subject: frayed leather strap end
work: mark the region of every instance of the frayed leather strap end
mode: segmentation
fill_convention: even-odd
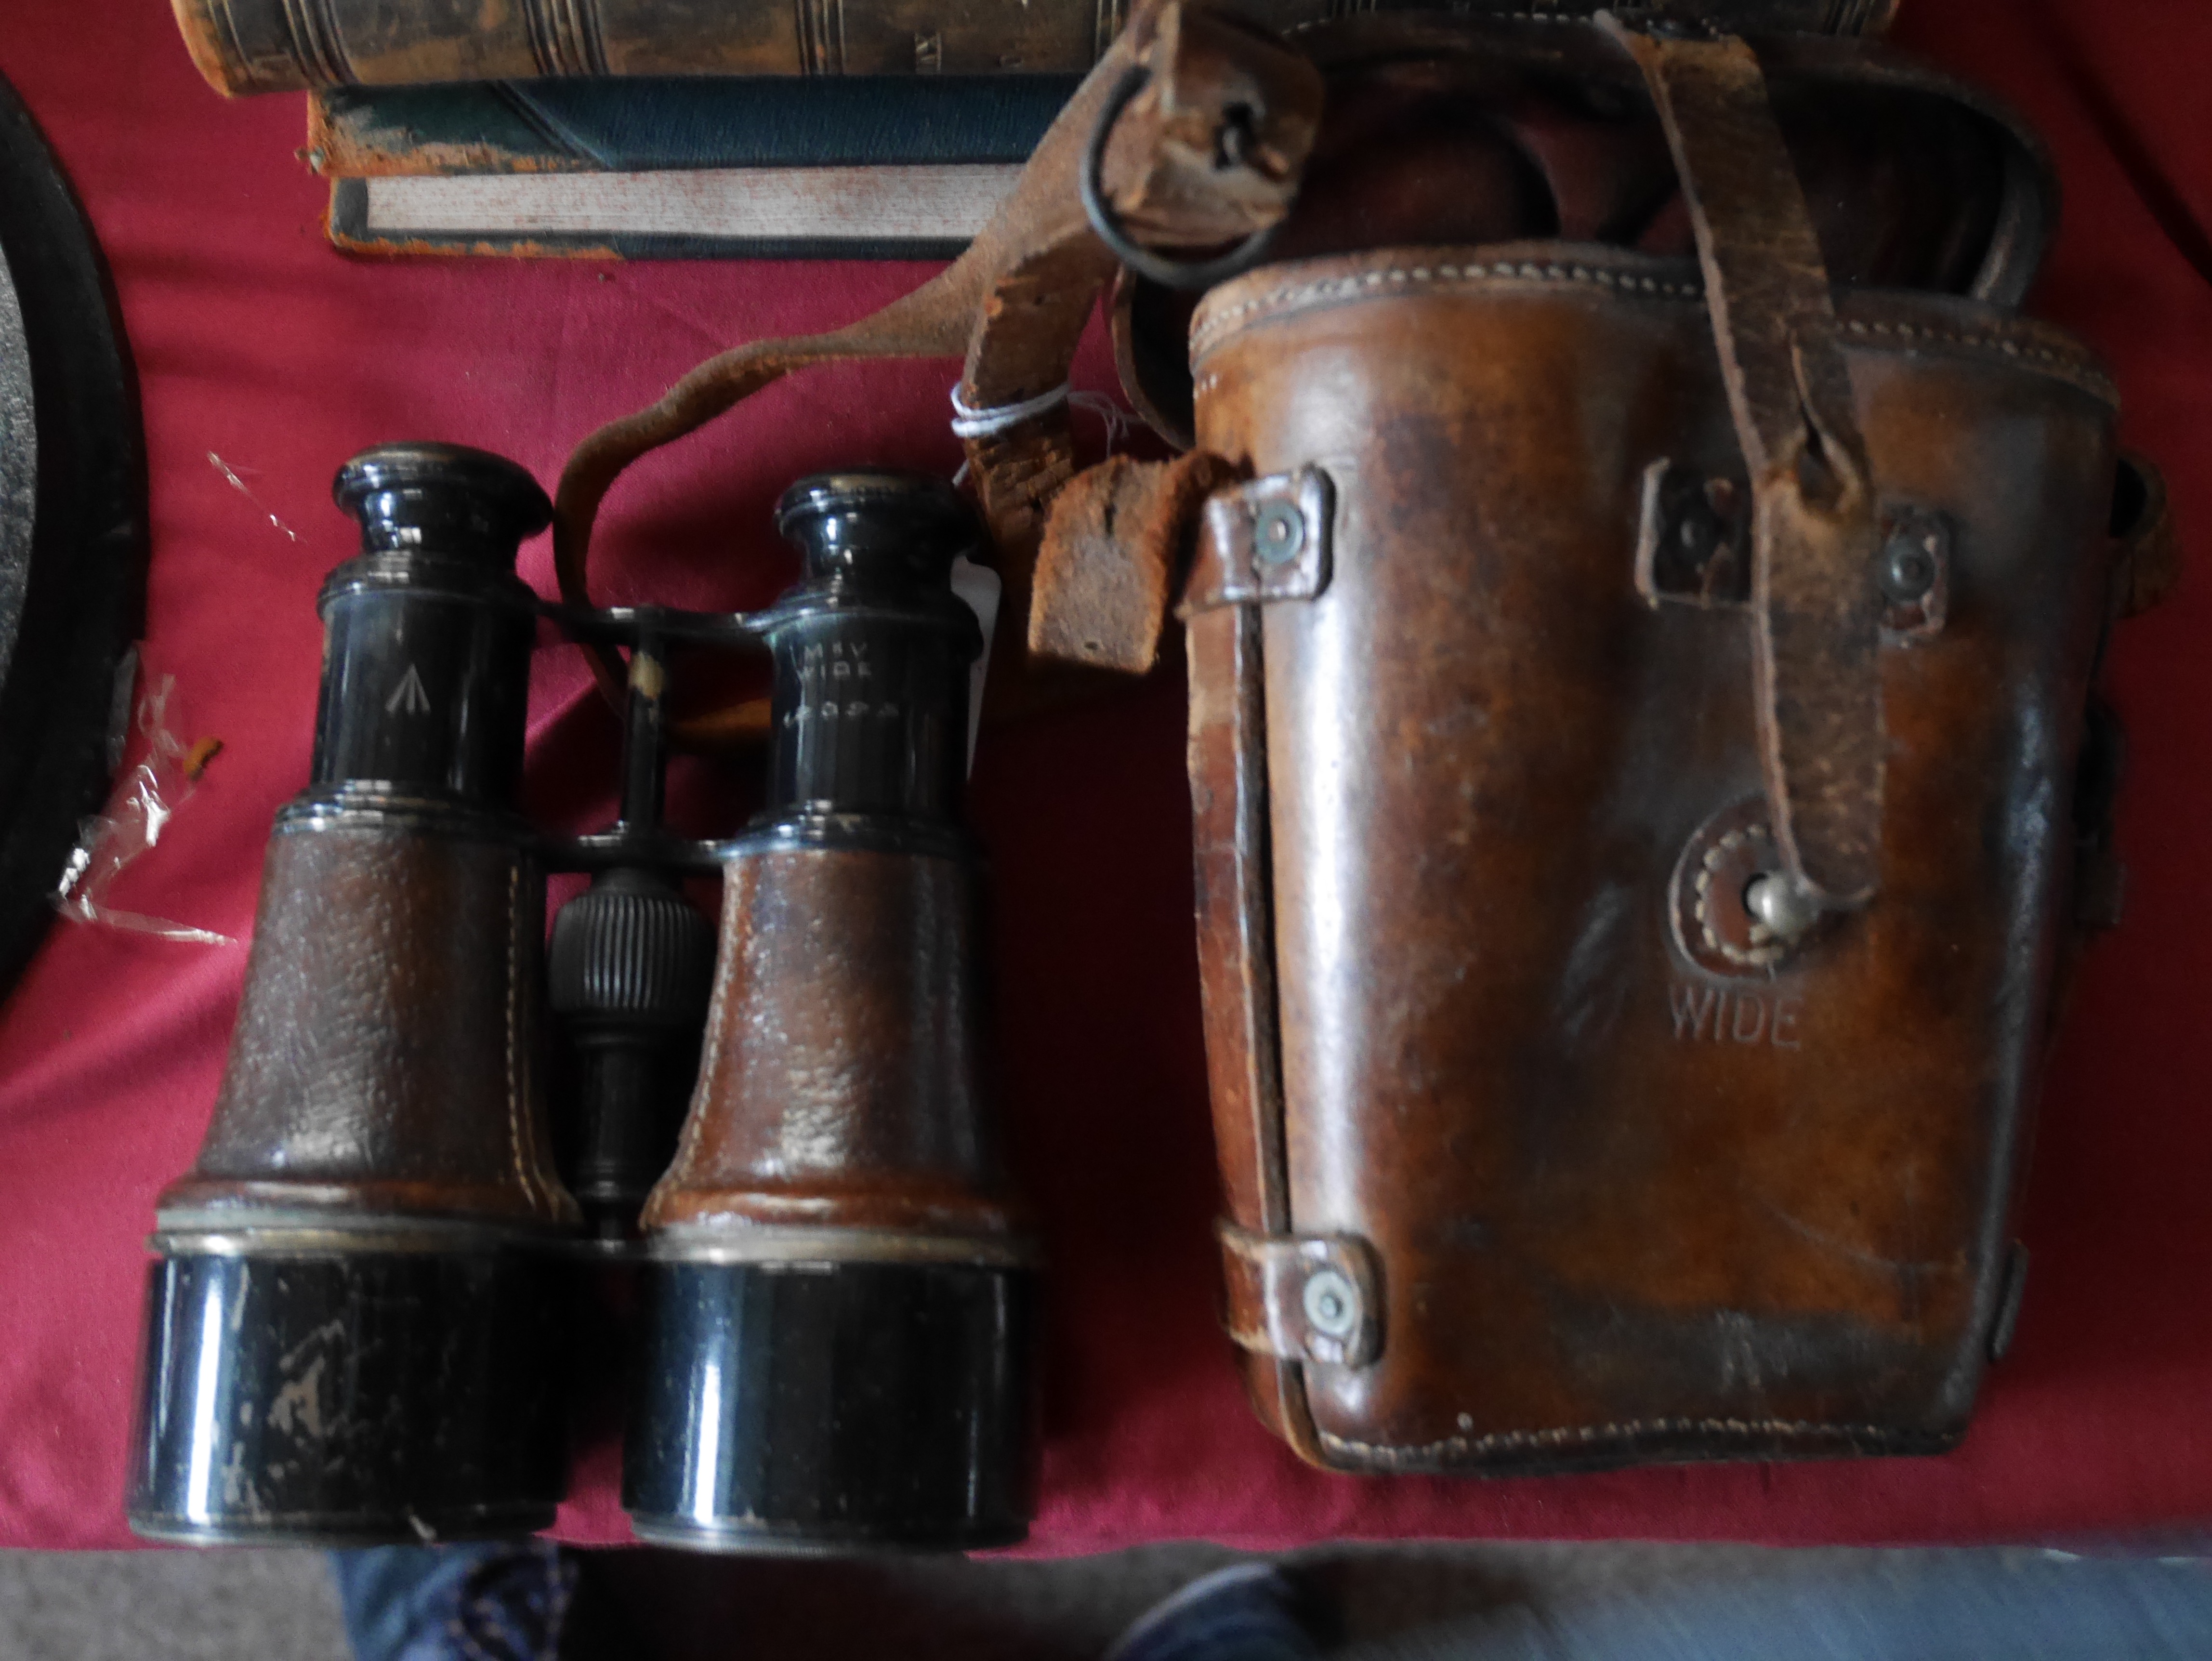
[[[1184,569],[1201,506],[1209,494],[1236,479],[1238,469],[1221,457],[1199,450],[1169,462],[1144,462],[1117,455],[1078,476],[1062,490],[1053,506],[1038,557],[1030,617],[1029,645],[1036,655],[1135,674],[1147,672],[1156,660],[1170,597]]]

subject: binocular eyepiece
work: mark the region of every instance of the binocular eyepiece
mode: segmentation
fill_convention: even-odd
[[[977,1083],[979,855],[961,821],[970,673],[983,641],[948,573],[977,534],[965,503],[942,481],[884,472],[820,476],[786,494],[777,523],[805,556],[799,581],[762,613],[592,611],[543,604],[514,573],[518,545],[550,521],[544,494],[513,463],[460,447],[410,444],[368,452],[340,472],[334,495],[362,524],[362,552],[332,572],[319,600],[327,634],[311,785],[278,813],[231,1060],[198,1165],[158,1201],[129,1515],[140,1534],[190,1543],[407,1542],[527,1532],[550,1524],[563,1485],[563,1311],[585,1295],[572,1267],[596,1254],[639,1264],[644,1284],[624,1462],[623,1499],[641,1536],[705,1548],[967,1548],[1018,1541],[1028,1526],[1031,1259]],[[609,831],[564,839],[538,831],[518,811],[530,658],[541,618],[582,642],[629,653],[620,818]],[[689,842],[663,826],[662,699],[684,657],[765,648],[773,661],[766,807],[732,838]],[[550,1011],[573,1058],[570,1123],[557,1127],[546,1099]],[[592,872],[545,946],[546,871]],[[681,885],[720,871],[720,939]]]

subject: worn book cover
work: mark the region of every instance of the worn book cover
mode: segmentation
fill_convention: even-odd
[[[332,89],[311,95],[307,159],[333,182],[330,232],[348,252],[645,258],[951,257],[982,228],[1074,86],[1073,77],[906,77],[829,82],[661,79],[502,82],[412,88]]]
[[[498,5],[458,6],[450,0],[381,0],[373,6],[337,0],[172,0],[187,46],[206,79],[228,94],[358,84],[388,85],[526,77],[702,76],[888,76],[1081,74],[1096,62],[1127,21],[1127,0],[720,0],[712,4],[670,3],[670,0],[515,0]],[[1895,0],[1664,0],[1668,14],[1747,33],[1797,31],[1859,34],[1880,30],[1895,9]],[[1589,16],[1607,0],[1228,0],[1228,8],[1279,33],[1338,16],[1400,6],[1560,18]]]

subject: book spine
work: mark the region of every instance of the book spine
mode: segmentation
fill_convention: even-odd
[[[502,6],[456,6],[440,0],[172,0],[194,64],[217,89],[231,95],[319,88],[599,76],[760,76],[1079,74],[1089,69],[1125,21],[1126,0],[1026,0],[1018,7],[984,0],[731,0],[696,6],[670,0],[513,0]],[[1286,23],[1328,15],[1338,0],[1288,0]]]
[[[785,76],[919,75],[1082,74],[1096,62],[1126,20],[1128,0],[511,0],[478,6],[443,0],[172,0],[190,52],[208,81],[228,94],[325,88],[546,78],[650,76]],[[1747,32],[1876,33],[1887,23],[1897,0],[1668,0],[1622,9],[1707,20]],[[1435,0],[1428,6],[1401,0],[1230,0],[1230,7],[1279,32],[1373,9],[1430,9],[1465,15],[1565,21],[1590,16],[1606,0]]]

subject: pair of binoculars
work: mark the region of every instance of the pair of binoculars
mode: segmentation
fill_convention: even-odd
[[[550,523],[550,503],[526,471],[479,450],[410,444],[368,451],[340,471],[334,496],[362,525],[362,552],[332,572],[319,599],[326,636],[310,787],[277,814],[230,1064],[198,1164],[158,1201],[128,1513],[140,1535],[185,1543],[406,1543],[533,1531],[554,1521],[596,1258],[638,1263],[623,1500],[641,1538],[697,1548],[976,1548],[1019,1540],[1029,1523],[1032,1257],[977,1081],[979,854],[961,819],[972,672],[984,639],[949,571],[979,535],[965,503],[943,480],[874,471],[809,478],[784,495],[776,522],[804,555],[799,582],[756,614],[549,605],[514,574],[519,544]],[[519,812],[531,657],[542,624],[628,665],[620,818],[604,833],[557,837]],[[765,649],[772,661],[767,806],[731,840],[687,841],[663,824],[669,677],[684,660]],[[588,886],[544,928],[548,871],[591,872]],[[683,881],[720,871],[720,942]]]

